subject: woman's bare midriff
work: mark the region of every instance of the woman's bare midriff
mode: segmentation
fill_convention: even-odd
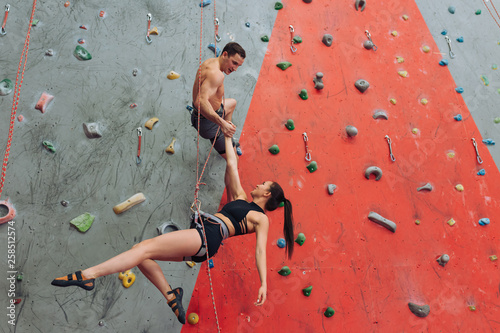
[[[234,226],[233,225],[231,221],[227,217],[220,213],[217,213],[213,215],[219,218],[225,223],[228,228],[230,237],[234,236],[235,232]],[[247,228],[248,226],[248,232],[246,233],[253,233],[254,231],[254,229],[253,224],[248,221],[248,223]]]

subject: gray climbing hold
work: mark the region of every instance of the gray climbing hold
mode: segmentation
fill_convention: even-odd
[[[319,72],[315,74],[317,75],[316,76],[313,80],[313,81],[315,84],[315,89],[316,89],[320,90],[324,88],[324,85],[322,80],[323,78],[323,73]]]
[[[335,190],[337,187],[336,185],[332,184],[328,184],[328,193],[331,195],[333,195]]]
[[[364,10],[366,6],[366,1],[364,0],[356,0],[355,5],[355,9],[358,11],[360,8],[362,13],[363,10],[364,12]]]
[[[411,312],[417,316],[422,318],[428,316],[430,312],[430,308],[429,305],[418,305],[414,303],[409,302],[408,305]]]
[[[139,71],[139,69],[135,68],[134,68],[132,72],[133,77],[134,76],[137,76]]]
[[[52,49],[48,49],[45,51],[45,55],[48,56],[52,56],[54,55],[54,51]]]
[[[14,87],[12,81],[9,79],[5,79],[1,81],[0,82],[0,96],[5,96],[11,93]]]
[[[304,3],[310,3],[313,1],[311,0],[303,0]]]
[[[372,41],[368,40],[366,41],[365,41],[363,45],[365,49],[369,50],[373,49],[373,47],[374,45]]]
[[[449,255],[445,254],[444,254],[438,258],[437,261],[439,264],[440,265],[444,267],[448,262],[450,258]]]
[[[329,34],[325,34],[322,39],[322,41],[326,46],[330,47],[332,45],[333,41],[333,36]]]
[[[369,84],[368,81],[361,79],[360,79],[355,82],[355,87],[362,93],[363,93],[369,88]]]
[[[358,131],[356,127],[349,125],[347,126],[346,127],[346,132],[349,137],[353,137],[357,135],[358,133]]]
[[[158,234],[161,235],[174,231],[180,230],[180,229],[174,222],[170,221],[166,222],[164,222],[161,226],[157,227]]]
[[[370,175],[373,174],[376,176],[374,180],[379,181],[381,179],[382,175],[383,174],[381,169],[379,167],[375,166],[371,166],[366,169],[365,174],[366,179],[370,179]]]
[[[428,191],[432,191],[433,189],[432,185],[429,183],[425,184],[425,185],[418,188],[417,187],[417,191],[422,191],[426,190]]]
[[[396,227],[397,227],[395,223],[391,221],[372,211],[368,215],[368,219],[386,228],[394,233],[396,231]]]
[[[90,139],[94,138],[98,138],[102,137],[102,134],[100,130],[99,125],[98,123],[83,123],[83,128],[86,136]]]
[[[383,119],[388,120],[388,116],[385,110],[378,109],[377,111],[376,109],[374,115],[373,113],[373,118],[376,119]]]

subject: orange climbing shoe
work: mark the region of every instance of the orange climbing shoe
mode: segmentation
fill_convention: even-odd
[[[167,302],[170,307],[171,307],[173,312],[176,313],[178,319],[181,324],[185,324],[186,320],[186,314],[184,309],[182,305],[183,289],[179,287],[180,288],[177,288],[167,292],[168,295],[173,294],[175,298],[170,301]]]
[[[67,276],[54,279],[51,283],[52,285],[57,286],[63,287],[72,286],[78,286],[86,290],[92,290],[94,287],[94,283],[95,279],[87,279],[83,276],[81,271],[78,271],[72,274],[68,274]]]

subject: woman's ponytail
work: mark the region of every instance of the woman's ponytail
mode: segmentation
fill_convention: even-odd
[[[284,201],[284,223],[283,232],[285,237],[286,243],[286,250],[288,259],[292,258],[294,247],[294,236],[293,217],[292,206],[289,200],[285,198]]]

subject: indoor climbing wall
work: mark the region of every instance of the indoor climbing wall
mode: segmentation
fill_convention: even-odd
[[[244,187],[249,189],[264,180],[278,180],[293,204],[298,244],[305,237],[303,245],[296,244],[294,257],[288,261],[278,243],[282,236],[283,210],[270,213],[271,225],[268,246],[268,302],[262,307],[254,307],[260,284],[254,260],[254,238],[240,237],[226,241],[211,270],[219,325],[222,331],[241,332],[352,332],[499,331],[500,280],[497,260],[500,210],[500,173],[491,155],[498,156],[492,143],[499,138],[498,116],[499,84],[496,66],[499,30],[482,2],[455,2],[454,7],[431,1],[406,1],[369,2],[362,11],[364,2],[344,1],[327,2],[294,0],[282,2],[240,140],[245,149],[239,163]],[[183,327],[183,332],[214,332],[217,326],[207,274],[199,274],[188,312],[200,314],[198,325]]]

